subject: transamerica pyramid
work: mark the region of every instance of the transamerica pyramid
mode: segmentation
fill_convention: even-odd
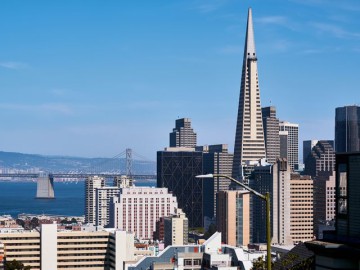
[[[232,173],[232,177],[239,179],[243,176],[243,167],[246,171],[246,167],[252,167],[262,158],[266,157],[263,126],[262,121],[262,116],[260,98],[260,94],[258,78],[257,59],[256,53],[251,9],[249,7],[248,14],[243,62],[241,83],[236,132]]]

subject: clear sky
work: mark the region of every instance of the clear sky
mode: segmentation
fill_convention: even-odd
[[[0,150],[51,155],[71,155],[89,157],[111,157],[130,147],[147,158],[156,160],[156,151],[168,146],[169,135],[178,117],[192,118],[193,126],[198,135],[198,144],[227,143],[233,151],[247,11],[252,6],[253,14],[262,106],[275,105],[280,119],[300,124],[300,143],[304,139],[333,139],[335,107],[360,103],[360,0],[243,0],[155,1],[97,1],[85,0],[33,1],[2,0],[0,4],[0,121]]]

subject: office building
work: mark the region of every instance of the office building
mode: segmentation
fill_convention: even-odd
[[[174,245],[184,245],[188,244],[188,219],[187,219],[185,214],[180,208],[176,209],[176,213],[170,216],[164,218],[164,240],[165,246]]]
[[[313,181],[310,176],[300,176],[299,174],[291,173],[290,190],[290,208],[290,234],[293,242],[296,243],[308,241],[312,240],[314,237],[314,211],[313,192],[314,186]]]
[[[17,260],[26,266],[30,266],[32,270],[84,269],[91,270],[109,269],[124,270],[123,265],[125,261],[134,260],[134,235],[128,232],[111,230],[107,231],[57,231],[57,224],[42,224],[39,232],[37,230],[19,233],[0,233],[0,246],[5,247],[2,251],[0,247],[0,257],[5,256],[7,261]]]
[[[119,176],[115,176],[113,183],[113,186],[119,188],[127,188],[133,186],[133,179],[126,175],[121,175]]]
[[[312,176],[313,179],[316,179],[320,175],[325,176],[326,173],[329,177],[335,169],[335,152],[333,147],[335,143],[331,140],[320,140],[312,149],[310,153],[307,157],[305,161],[305,174]]]
[[[360,151],[360,106],[347,106],[336,108],[335,125],[335,149],[337,153],[347,152]]]
[[[191,119],[187,118],[180,118],[182,119],[177,119],[175,123],[175,129],[174,127],[173,132],[170,133],[170,147],[195,147],[197,143],[197,136],[192,127],[191,126]]]
[[[272,242],[275,244],[280,244],[287,245],[293,242],[290,236],[290,207],[289,203],[290,199],[290,168],[286,159],[278,159],[275,164],[265,164],[255,167],[250,183],[251,187],[262,194],[269,192],[271,197],[271,218]],[[266,206],[264,201],[254,196],[252,198],[252,242],[260,243],[261,242],[266,242],[266,230],[265,226],[266,222]]]
[[[249,9],[248,16],[245,43],[240,92],[237,120],[235,141],[233,165],[232,168],[232,176],[239,179],[245,174],[243,168],[245,166],[251,167],[261,159],[266,157],[264,136],[260,98],[260,93],[258,77],[257,62],[257,57],[255,47],[254,33],[251,8]]]
[[[280,156],[280,148],[279,125],[279,120],[276,116],[276,109],[273,105],[268,107],[262,107],[262,117],[264,133],[265,144],[266,152],[266,159],[269,164],[274,164]]]
[[[156,222],[162,217],[170,216],[170,215],[175,214],[178,207],[177,198],[173,194],[169,193],[167,188],[135,187],[130,188],[124,188],[120,190],[120,194],[116,197],[111,198],[110,211],[110,227],[121,230],[134,232],[138,239],[153,239],[153,234],[156,229]]]
[[[311,153],[311,151],[316,144],[317,144],[318,140],[307,140],[303,141],[303,163],[305,163],[306,159]]]
[[[284,121],[280,121],[279,126],[280,135],[280,144],[285,143],[284,141],[284,137],[281,137],[286,135],[283,131],[287,132],[287,140],[286,144],[287,144],[285,149],[285,145],[280,145],[281,150],[281,154],[280,156],[287,159],[291,169],[294,170],[294,166],[299,163],[298,156],[299,151],[298,150],[298,143],[299,125],[297,124],[291,123]],[[286,149],[286,156],[284,156],[284,152],[282,152]]]
[[[175,147],[173,148],[166,148],[165,151],[157,151],[157,187],[161,188],[165,187],[177,197],[179,207],[184,211],[189,221],[189,227],[203,227],[203,221],[204,217],[203,210],[203,180],[195,176],[203,174],[203,152],[197,151],[193,148]]]
[[[203,153],[203,174],[214,174],[231,175],[232,171],[233,154],[228,152],[228,145],[224,144],[220,144],[218,145],[211,145],[207,146],[197,147],[197,150],[201,150]],[[209,219],[213,219],[216,215],[216,196],[217,192],[224,190],[228,190],[231,183],[231,181],[225,178],[216,177],[214,178],[209,178],[203,179],[203,201],[204,199],[203,209],[204,217]]]
[[[120,192],[120,188],[116,187],[103,187],[101,188],[97,188],[95,192],[96,196],[96,204],[95,213],[96,211],[95,220],[95,225],[97,226],[101,226],[105,227],[105,226],[109,225],[110,207],[110,201],[112,197],[118,196]]]
[[[166,148],[165,151],[158,151],[157,156],[157,187],[166,187],[177,197],[179,206],[185,213],[189,221],[189,227],[204,227],[204,218],[213,219],[216,213],[216,193],[221,190],[229,190],[230,180],[220,177],[205,179],[196,178],[197,175],[212,173],[231,175],[233,155],[228,152],[228,146],[225,144],[214,145],[198,146],[195,148],[184,148],[180,147],[172,148]]]
[[[325,228],[329,229],[329,226],[332,225],[335,218],[335,171],[330,174],[326,173],[318,175],[314,181],[314,228],[315,234],[318,239],[322,239],[322,230]]]
[[[275,164],[265,164],[255,167],[250,183],[251,187],[262,194],[269,192],[271,197],[272,244],[277,244],[286,245],[311,240],[313,236],[313,180],[308,176],[300,176],[299,174],[291,173],[291,169],[286,159],[279,158]],[[266,232],[265,228],[266,220],[266,206],[264,201],[256,197],[252,197],[252,242],[266,242]]]
[[[229,245],[236,246],[247,246],[250,242],[250,192],[243,190],[229,190],[227,191],[219,191],[217,194],[217,210],[216,219],[217,231],[221,232],[222,238],[222,242]]]
[[[360,239],[360,202],[359,198],[360,190],[360,152],[336,153],[336,182],[335,186],[336,198],[335,232],[325,233],[324,231],[323,240],[316,240],[306,243],[307,247],[315,253],[315,261],[316,269],[343,269],[354,270],[359,269],[360,261],[360,251],[359,247]]]
[[[100,176],[89,176],[85,181],[85,222],[95,224],[96,222],[96,189],[101,188],[105,186],[105,178]]]

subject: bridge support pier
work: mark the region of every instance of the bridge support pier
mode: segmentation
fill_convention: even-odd
[[[54,193],[54,183],[52,174],[44,173],[40,173],[38,178],[37,181],[37,189],[36,198],[39,199],[53,199],[55,198]]]

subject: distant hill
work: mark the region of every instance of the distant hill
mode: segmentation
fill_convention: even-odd
[[[126,173],[126,162],[125,158],[118,158],[114,159],[110,158],[88,158],[64,156],[49,156],[34,154],[27,154],[12,152],[6,152],[0,151],[0,168],[3,169],[30,170],[35,169],[56,173],[63,172],[86,172],[90,173],[109,172],[115,172]],[[156,174],[156,162],[150,161],[133,160],[133,174]]]

